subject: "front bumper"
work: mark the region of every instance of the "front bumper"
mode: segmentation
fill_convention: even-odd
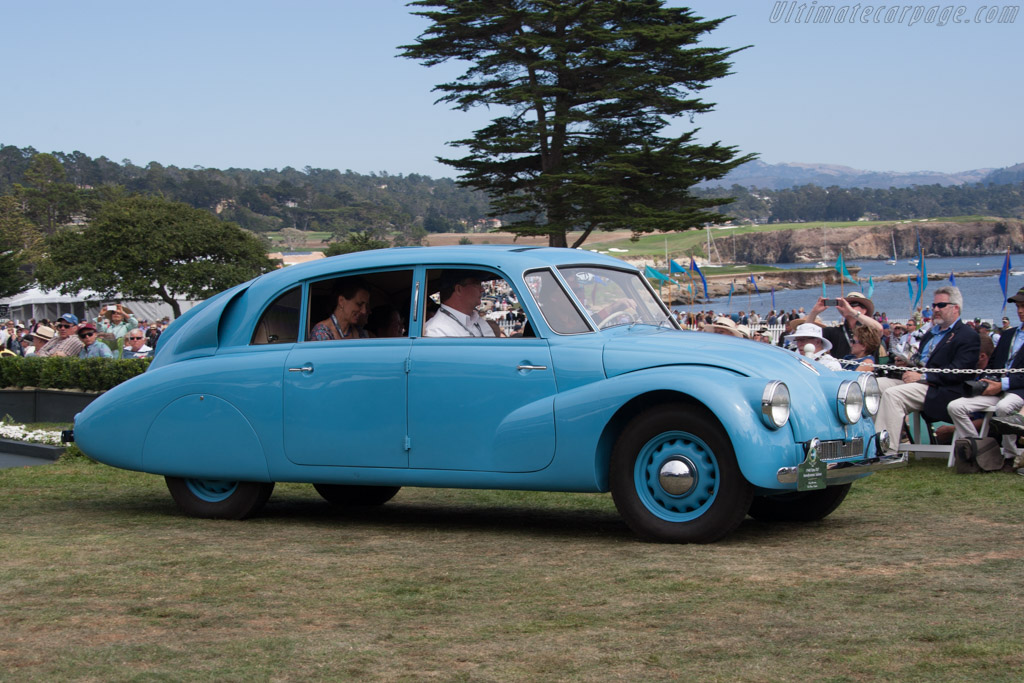
[[[826,473],[826,481],[828,485],[849,483],[869,473],[901,468],[907,465],[909,455],[907,451],[893,456],[883,456],[860,461],[852,461],[828,463]],[[782,484],[793,484],[798,482],[798,467],[785,467],[779,469],[777,473],[777,481]]]

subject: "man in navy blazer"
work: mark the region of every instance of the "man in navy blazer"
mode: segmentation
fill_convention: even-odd
[[[1024,406],[1024,374],[1013,373],[983,377],[984,391],[980,396],[959,398],[949,404],[948,412],[956,429],[954,439],[979,436],[970,417],[972,413],[994,405],[996,418],[1018,413]],[[988,369],[1024,369],[1024,287],[1006,301],[1016,304],[1018,317],[1022,324],[1004,331],[988,365]],[[1003,457],[1012,460],[1020,454],[1016,444],[1017,438],[1016,434],[1004,434],[1003,439]]]
[[[926,417],[935,420],[948,420],[947,407],[950,402],[964,396],[965,380],[973,379],[974,375],[928,372],[927,369],[975,369],[979,358],[980,342],[978,333],[960,320],[963,299],[959,288],[944,285],[935,291],[932,304],[933,325],[921,339],[919,348],[924,372],[906,371],[901,380],[883,378],[878,381],[882,390],[881,403],[875,422],[877,430],[888,430],[890,437],[890,445],[886,455],[895,455],[906,414],[913,411],[922,411]]]

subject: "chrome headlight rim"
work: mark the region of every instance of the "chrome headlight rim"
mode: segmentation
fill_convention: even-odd
[[[861,389],[864,403],[862,413],[863,417],[868,418],[873,418],[878,412],[880,406],[881,392],[879,385],[875,376],[870,373],[861,373],[857,381]]]
[[[836,402],[836,410],[839,420],[844,424],[850,425],[855,424],[861,419],[864,405],[864,400],[861,388],[856,380],[847,380],[842,382],[837,393]]]
[[[776,430],[780,429],[786,425],[791,413],[791,396],[787,385],[779,380],[773,380],[766,385],[762,395],[761,406],[761,420],[769,429]]]

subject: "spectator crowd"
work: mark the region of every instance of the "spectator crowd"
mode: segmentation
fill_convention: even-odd
[[[135,359],[152,357],[160,335],[170,323],[169,318],[151,322],[138,320],[129,308],[117,304],[103,307],[101,314],[92,320],[80,320],[74,313],[65,313],[53,321],[46,319],[22,321],[8,319],[0,329],[0,356],[38,357],[61,356],[66,357]]]

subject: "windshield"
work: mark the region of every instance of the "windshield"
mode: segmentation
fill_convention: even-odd
[[[569,285],[576,297],[601,330],[618,325],[645,324],[677,328],[673,320],[637,273],[596,266],[569,266],[559,268],[560,273]]]

